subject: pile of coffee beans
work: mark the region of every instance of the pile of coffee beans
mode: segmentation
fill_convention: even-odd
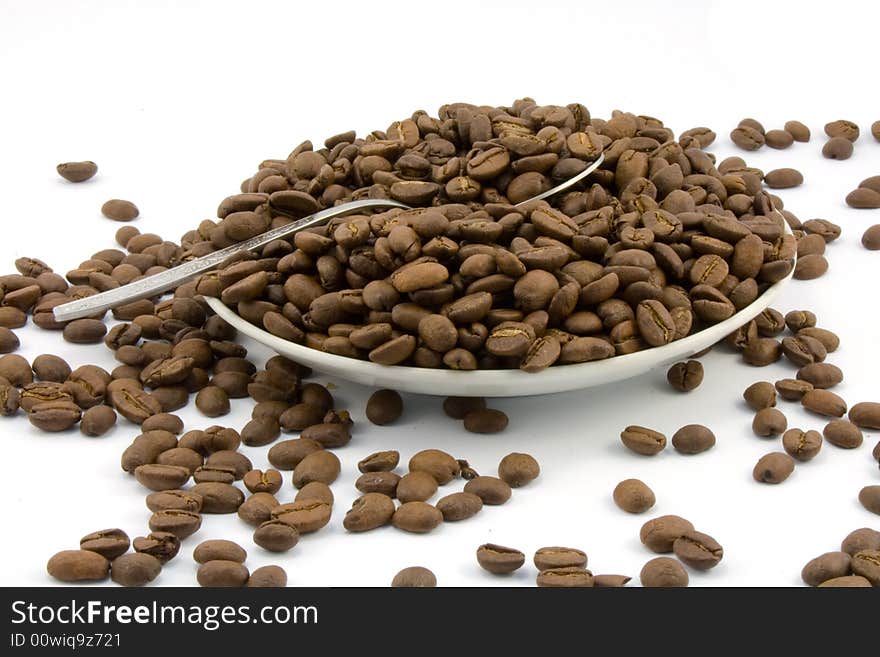
[[[708,570],[718,565],[723,557],[724,551],[720,543],[710,535],[695,530],[693,524],[686,519],[673,515],[663,515],[650,520],[643,525],[640,531],[640,540],[648,549],[659,554],[674,553],[678,560],[668,557],[657,557],[646,563],[640,574],[641,584],[646,587],[686,587],[689,582],[689,577],[682,563],[695,570],[702,571]]]
[[[624,446],[634,453],[646,456],[655,456],[664,450],[667,444],[666,435],[653,429],[635,425],[627,426],[621,433],[620,438]],[[713,447],[716,441],[714,433],[708,428],[699,424],[690,424],[682,427],[675,432],[672,439],[673,448],[680,453],[690,455],[702,453]]]
[[[815,587],[880,587],[880,532],[869,528],[861,528],[853,531],[843,539],[839,551],[827,552],[812,559],[802,568],[801,577],[807,585]]]

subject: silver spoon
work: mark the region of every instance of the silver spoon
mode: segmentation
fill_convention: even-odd
[[[183,263],[165,271],[127,284],[114,289],[57,306],[53,310],[55,320],[61,322],[90,316],[133,301],[154,296],[174,288],[206,272],[216,268],[231,257],[240,253],[257,249],[275,240],[288,237],[306,228],[321,225],[333,218],[369,208],[393,208],[412,209],[405,204],[389,199],[363,199],[328,208],[194,260]],[[562,183],[540,194],[513,206],[518,208],[536,200],[540,200],[565,190],[586,177],[598,168],[605,159],[601,153],[598,158],[583,171]]]

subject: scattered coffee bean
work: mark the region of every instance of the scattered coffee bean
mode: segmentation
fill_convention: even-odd
[[[485,570],[493,574],[509,574],[520,568],[525,563],[525,555],[521,551],[511,548],[493,544],[485,544],[478,547],[476,554],[479,565]]]
[[[428,533],[443,522],[443,514],[436,507],[421,501],[404,502],[395,512],[392,518],[392,523],[396,528],[413,533]]]
[[[297,493],[294,501],[313,499],[321,501],[331,506],[334,504],[334,496],[329,486],[323,482],[313,481],[303,486]]]
[[[697,570],[707,570],[717,566],[723,556],[723,548],[715,539],[707,534],[695,531],[687,531],[673,542],[673,553],[686,565]]]
[[[394,390],[384,389],[377,391],[371,395],[367,403],[366,412],[367,417],[372,423],[380,426],[392,423],[399,419],[403,411],[403,401],[399,393]]]
[[[845,198],[845,202],[851,207],[857,209],[875,209],[880,208],[880,192],[873,189],[863,187],[859,187],[849,192]],[[863,238],[863,243],[867,249],[877,250],[868,245],[876,238],[872,239],[869,235],[873,228],[869,228],[866,232]],[[865,243],[867,237],[868,244]],[[841,160],[846,158],[837,158]]]
[[[807,381],[792,379],[782,379],[773,384],[780,397],[787,401],[800,401],[805,393],[813,388],[813,385]]]
[[[466,430],[473,433],[488,434],[502,432],[507,426],[509,421],[507,415],[500,410],[488,409],[476,410],[472,411],[465,415],[464,420],[464,426]]]
[[[667,440],[663,434],[654,430],[635,425],[628,426],[620,435],[621,440],[626,447],[632,451],[642,455],[651,456],[658,454],[665,448]]]
[[[538,477],[540,473],[540,467],[535,458],[528,454],[514,452],[503,457],[498,467],[498,474],[501,479],[513,488],[521,487],[529,483]]]
[[[499,478],[490,476],[477,476],[466,483],[464,487],[464,492],[475,494],[482,500],[483,504],[490,505],[498,505],[503,504],[509,500],[512,494],[511,487],[506,482]]]
[[[376,492],[369,492],[354,501],[351,508],[346,514],[343,521],[343,525],[346,530],[353,532],[359,532],[368,531],[390,523],[395,513],[395,506],[393,500],[387,495]]]
[[[787,121],[784,126],[784,130],[790,134],[795,142],[809,142],[811,137],[811,133],[808,127],[804,124],[798,121],[793,120],[791,121]]]
[[[246,473],[242,479],[245,486],[251,493],[261,492],[273,494],[277,492],[281,488],[283,481],[281,473],[277,470],[273,469],[268,469],[264,471],[260,470],[251,470]]]
[[[834,393],[823,389],[816,389],[806,392],[801,400],[803,407],[815,413],[826,416],[837,417],[841,417],[846,414],[847,406],[843,399]]]
[[[230,409],[230,403],[228,395],[224,390],[216,386],[207,386],[199,391],[195,399],[195,405],[201,413],[208,417],[218,417],[229,413]]]
[[[104,579],[108,576],[110,568],[110,562],[103,556],[95,552],[86,550],[64,550],[53,555],[48,561],[47,570],[52,577],[64,582],[98,581]]]
[[[850,410],[848,416],[853,423],[862,428],[875,429],[880,429],[880,403],[876,402],[861,402],[854,405]]]
[[[0,326],[0,354],[7,354],[17,350],[20,345],[19,339],[13,331],[6,327]]]
[[[787,420],[784,414],[777,409],[772,407],[759,410],[753,418],[752,427],[755,434],[762,437],[773,437],[783,434],[787,427]]]
[[[621,509],[629,513],[642,513],[653,507],[656,501],[653,491],[643,482],[637,479],[628,479],[620,482],[615,488],[613,492],[613,498],[616,505]]]
[[[245,586],[249,578],[249,571],[243,564],[236,561],[214,560],[201,564],[197,573],[197,580],[200,586],[205,587],[240,587]]]
[[[475,515],[482,509],[483,505],[482,498],[473,493],[465,492],[457,492],[445,496],[436,502],[436,508],[442,513],[444,521],[451,522],[467,519]]]
[[[372,473],[364,473],[356,480],[355,487],[360,491],[364,493],[377,492],[388,496],[392,498],[396,496],[396,488],[401,478],[398,474],[391,472],[376,472]]]
[[[743,397],[749,406],[756,411],[776,406],[776,390],[774,386],[768,382],[761,381],[750,385],[743,393]]]
[[[540,571],[563,568],[586,568],[588,559],[586,553],[581,550],[575,548],[559,547],[554,546],[541,548],[536,551],[533,560],[535,566]]]
[[[651,550],[657,553],[668,553],[673,551],[673,545],[675,540],[687,532],[695,530],[692,523],[678,516],[672,515],[663,515],[648,521],[643,525],[640,531],[640,541]]]
[[[79,162],[70,162],[58,164],[55,168],[61,177],[70,182],[77,183],[87,181],[97,173],[98,167],[93,161],[81,161]]]
[[[801,578],[807,585],[815,587],[831,579],[850,575],[851,555],[844,551],[825,553],[809,561],[803,568],[801,572]]]
[[[426,568],[418,566],[411,566],[403,569],[396,574],[392,581],[391,586],[395,588],[432,588],[437,586],[437,579],[433,572]]]
[[[853,556],[857,553],[864,550],[880,550],[880,531],[869,528],[861,528],[853,531],[844,538],[841,545],[841,551],[845,552]]]
[[[859,501],[865,509],[873,513],[880,515],[880,485],[870,485],[862,488],[859,494]]]
[[[852,142],[845,137],[837,136],[830,139],[826,142],[822,149],[822,155],[826,158],[836,160],[844,160],[849,159],[852,155],[854,150]]]
[[[438,484],[443,485],[451,481],[460,474],[460,466],[456,459],[449,454],[440,450],[432,449],[428,449],[416,453],[410,460],[408,466],[410,473],[421,471],[426,472],[432,476]]]
[[[680,563],[674,559],[667,557],[657,557],[647,562],[643,567],[640,573],[640,579],[642,586],[647,588],[660,587],[664,588],[679,587],[687,587],[689,580],[688,574]]]
[[[810,460],[816,456],[822,447],[823,439],[821,434],[817,431],[812,430],[804,431],[798,428],[793,428],[786,431],[783,435],[783,447],[788,454],[799,461],[805,462]]]
[[[95,552],[102,555],[108,560],[112,560],[128,551],[130,545],[130,541],[128,535],[123,530],[116,528],[102,530],[88,534],[80,539],[80,549]]]
[[[291,549],[298,543],[299,537],[299,532],[295,526],[279,520],[268,520],[261,523],[253,533],[253,540],[255,544],[271,552],[285,552]]]
[[[236,487],[228,483],[210,482],[196,483],[189,491],[202,495],[202,513],[217,514],[235,513],[244,500],[244,494]]]
[[[319,481],[329,485],[335,481],[341,471],[341,465],[337,456],[331,452],[324,450],[320,450],[311,453],[304,457],[294,469],[292,479],[294,486],[299,488],[313,481]]]
[[[606,574],[593,575],[593,586],[599,588],[615,588],[624,587],[632,578],[624,575]]]
[[[837,385],[843,381],[843,372],[836,366],[829,363],[820,362],[818,363],[811,363],[801,367],[797,374],[797,379],[802,383],[808,383],[815,388],[825,389],[833,387]],[[803,394],[807,393],[806,389]]]
[[[162,564],[156,557],[140,552],[134,552],[119,556],[110,563],[110,571],[111,579],[118,584],[128,587],[136,587],[143,586],[156,579],[161,572]]]
[[[414,471],[403,476],[399,481],[396,488],[396,494],[398,499],[403,503],[417,501],[425,501],[434,495],[438,488],[438,484],[433,475],[426,471]]]
[[[131,221],[139,216],[139,211],[137,207],[129,201],[117,199],[111,199],[103,204],[101,211],[104,216],[115,221]],[[128,241],[125,246],[128,247]]]
[[[826,135],[830,138],[834,138],[839,137],[844,138],[851,142],[857,141],[860,133],[858,125],[850,121],[841,119],[825,124],[824,129]]]
[[[301,534],[311,533],[317,531],[327,525],[331,517],[332,509],[331,505],[323,501],[314,499],[296,501],[279,505],[271,510],[271,518],[293,526]]]
[[[767,146],[776,149],[785,149],[792,145],[795,140],[792,134],[786,130],[782,130],[774,129],[775,130],[770,130],[765,133],[765,142]]]
[[[178,436],[182,432],[184,427],[183,422],[178,416],[167,413],[159,413],[148,418],[141,424],[141,431],[148,431],[156,429],[167,431]]]
[[[594,581],[592,573],[588,570],[584,568],[574,567],[566,567],[562,568],[553,568],[542,571],[538,574],[536,581],[538,587],[570,588],[579,587],[594,587]]]
[[[286,572],[282,567],[275,565],[269,565],[258,568],[250,573],[246,586],[249,588],[279,588],[286,587],[288,579]]]
[[[873,587],[880,587],[880,550],[864,550],[857,553],[852,557],[851,566],[853,574],[861,576],[868,580]]]
[[[759,149],[765,142],[763,131],[760,131],[748,125],[741,124],[730,133],[731,140],[737,146],[745,150],[751,151]]]
[[[180,540],[175,534],[167,532],[151,532],[147,537],[136,537],[132,543],[134,550],[139,553],[147,554],[156,558],[159,562],[163,564],[174,558],[178,553],[180,546]]]
[[[872,136],[876,139],[874,140],[880,141],[880,121],[876,121],[872,123],[871,130]]]
[[[866,249],[874,251],[880,250],[880,224],[876,224],[866,229],[861,240],[862,244]],[[880,207],[880,199],[878,199],[878,207]]]
[[[772,170],[766,173],[764,177],[764,181],[767,186],[773,189],[784,189],[798,186],[803,183],[803,176],[798,170],[791,168],[782,168]]]
[[[697,388],[702,383],[704,372],[702,364],[696,360],[688,360],[690,361],[676,363],[671,366],[667,373],[667,380],[671,387],[682,392],[688,392]]]
[[[772,452],[760,458],[753,470],[753,478],[759,482],[771,484],[778,484],[783,482],[790,476],[794,469],[794,460],[788,454],[781,452]]]
[[[748,364],[760,367],[766,366],[776,362],[782,355],[781,345],[779,341],[771,338],[760,338],[748,342],[742,352],[743,360]]]
[[[689,424],[679,429],[673,436],[671,441],[674,449],[680,453],[685,454],[696,454],[701,453],[713,447],[716,442],[715,434],[705,426],[697,424]]]
[[[358,470],[363,473],[371,472],[390,471],[395,469],[398,465],[400,456],[398,451],[393,450],[376,452],[359,461],[358,466]]]
[[[28,419],[35,427],[47,432],[60,432],[69,429],[80,420],[82,413],[81,408],[71,401],[48,401],[35,404],[27,415]]]
[[[203,500],[201,495],[188,490],[166,490],[152,493],[146,497],[146,505],[152,511],[173,510],[177,509],[181,510],[185,510],[197,513],[201,511]]]
[[[117,418],[115,411],[108,406],[100,405],[88,409],[82,414],[80,424],[80,430],[84,435],[92,437],[102,436],[106,433],[115,425]]]
[[[849,449],[853,449],[859,447],[863,442],[863,436],[859,427],[848,420],[842,419],[836,419],[831,421],[824,427],[823,432],[824,438],[830,443],[838,447]]]
[[[212,560],[226,560],[244,563],[247,557],[247,552],[238,544],[228,540],[220,539],[205,540],[197,546],[193,553],[193,558],[197,563],[202,564]]]
[[[484,398],[480,397],[446,397],[443,403],[443,411],[450,417],[461,420],[470,412],[486,409],[486,402]]]

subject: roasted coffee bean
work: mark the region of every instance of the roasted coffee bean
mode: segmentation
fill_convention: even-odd
[[[261,418],[251,420],[244,426],[241,432],[242,444],[249,446],[261,446],[269,444],[275,441],[280,434],[280,427],[279,422],[271,418]]]
[[[139,216],[139,211],[137,207],[129,201],[117,199],[111,199],[103,204],[101,211],[104,216],[115,221],[131,221]],[[128,245],[129,239],[126,245]]]
[[[651,346],[661,346],[672,341],[675,335],[675,325],[669,312],[658,300],[650,299],[639,303],[636,314],[639,330],[643,339]]]
[[[721,560],[723,556],[723,548],[715,539],[707,534],[695,531],[687,531],[673,542],[673,551],[678,558],[688,566],[697,570],[707,570],[716,566]]]
[[[446,397],[443,403],[443,411],[450,417],[461,420],[470,412],[486,409],[486,402],[484,398],[480,397]]]
[[[774,452],[765,455],[759,459],[753,470],[753,478],[759,482],[771,484],[778,484],[783,482],[790,476],[794,469],[794,460],[788,454],[781,452]]]
[[[98,553],[86,550],[64,550],[53,555],[48,561],[47,570],[52,577],[64,582],[98,581],[104,579],[108,576],[110,568],[110,561]]]
[[[825,158],[837,160],[844,160],[848,159],[852,156],[854,148],[852,142],[846,138],[839,135],[828,140],[822,148],[822,154]]]
[[[158,430],[153,430],[138,435],[123,453],[121,459],[122,470],[133,473],[135,469],[141,465],[155,463],[159,455],[163,452],[178,446],[178,442],[174,435],[169,432]]]
[[[80,539],[80,549],[87,550],[100,554],[110,561],[128,551],[130,544],[130,540],[127,534],[123,530],[116,528],[102,530],[88,534]]]
[[[868,580],[873,587],[880,587],[880,550],[864,550],[857,553],[852,557],[851,566],[853,574],[861,576]]]
[[[805,393],[801,400],[803,407],[817,414],[834,417],[841,417],[846,414],[847,406],[843,399],[834,393],[823,389],[815,389]]]
[[[730,133],[730,138],[733,143],[742,149],[750,151],[756,150],[763,146],[765,142],[763,131],[759,131],[748,125],[741,124]]]
[[[314,499],[307,499],[284,504],[274,507],[271,511],[272,518],[295,527],[300,534],[311,533],[323,528],[330,521],[332,506],[322,500]]]
[[[272,495],[268,493],[255,493],[246,499],[238,509],[237,513],[240,519],[253,526],[258,526],[271,518],[271,511],[280,504],[278,500]]]
[[[393,500],[388,495],[377,492],[367,492],[361,497],[355,500],[351,508],[346,514],[343,520],[343,525],[346,530],[353,532],[369,531],[389,523],[395,513],[395,506]]]
[[[831,579],[847,576],[850,574],[851,559],[851,555],[841,551],[825,553],[809,561],[803,568],[801,572],[802,579],[807,585],[815,587]]]
[[[281,473],[277,470],[271,469],[263,470],[251,470],[246,473],[242,479],[245,486],[251,493],[263,492],[273,494],[277,492],[281,488],[283,481]]]
[[[384,389],[377,391],[371,395],[367,403],[366,410],[367,417],[372,423],[380,426],[392,423],[399,419],[403,411],[403,401],[399,393],[393,390]]]
[[[184,427],[183,422],[178,416],[166,413],[161,413],[152,416],[146,419],[141,426],[142,431],[156,430],[164,430],[176,435],[178,435],[182,432]]]
[[[442,523],[443,515],[439,509],[422,501],[404,502],[395,512],[392,518],[392,523],[396,528],[413,533],[428,533]]]
[[[808,461],[815,457],[821,449],[823,440],[821,434],[817,431],[812,430],[804,431],[798,428],[793,428],[786,431],[783,435],[783,447],[788,454],[799,461]]]
[[[139,424],[151,416],[162,412],[163,408],[154,397],[139,387],[136,382],[124,382],[110,393],[110,401],[117,412],[124,417],[132,422]]]
[[[460,474],[460,466],[457,460],[447,453],[440,450],[432,449],[427,449],[419,452],[412,457],[409,462],[408,467],[411,473],[420,471],[429,473],[440,485],[448,483]]]
[[[0,326],[0,353],[7,354],[16,350],[20,345],[19,340],[15,333],[8,328]]]
[[[780,397],[788,401],[800,401],[804,394],[813,388],[813,385],[807,381],[795,379],[782,379],[773,384]]]
[[[277,588],[286,587],[288,579],[285,571],[282,567],[275,565],[269,565],[258,568],[250,573],[246,586],[249,588]]]
[[[146,554],[154,557],[162,564],[166,563],[176,556],[180,547],[180,539],[174,534],[167,532],[151,532],[148,536],[135,538],[132,545],[136,552]]]
[[[770,130],[765,133],[765,142],[767,146],[776,149],[784,149],[790,147],[795,140],[792,134],[785,130],[773,129],[775,130]]]
[[[195,399],[195,404],[199,411],[208,417],[218,417],[229,413],[230,408],[229,397],[223,389],[216,386],[207,386],[199,391]]]
[[[847,535],[842,542],[840,550],[853,556],[857,553],[864,550],[880,550],[880,531],[868,528],[860,528]]]
[[[197,574],[197,580],[200,586],[205,587],[241,587],[246,585],[249,578],[249,570],[242,564],[236,561],[214,560],[202,564],[199,568]]]
[[[778,361],[782,354],[781,343],[775,339],[769,338],[760,338],[747,343],[743,351],[743,360],[747,363],[754,366],[766,366]]]
[[[16,354],[8,354],[0,357],[0,376],[12,385],[20,388],[33,382],[33,372],[30,365],[26,359]]]
[[[492,505],[498,505],[503,504],[509,500],[512,493],[511,488],[506,482],[499,478],[488,476],[476,476],[466,483],[464,487],[464,492],[475,494],[482,500],[483,504]]]
[[[629,513],[642,513],[654,506],[656,499],[652,490],[643,482],[637,479],[628,479],[620,482],[615,488],[613,492],[613,498],[616,505],[623,510]]]
[[[369,472],[361,475],[355,482],[355,487],[363,493],[376,492],[384,494],[392,498],[396,496],[396,489],[401,477],[395,473],[391,472]]]
[[[880,429],[880,403],[874,402],[861,402],[854,405],[850,410],[848,416],[850,420],[859,427],[871,429]]]
[[[826,135],[831,138],[842,137],[854,143],[858,138],[860,133],[858,125],[850,121],[841,119],[825,124],[824,129]]]
[[[764,176],[764,183],[769,187],[773,189],[784,189],[798,186],[803,183],[803,176],[798,170],[791,168],[781,168],[768,171]]]
[[[0,383],[0,415],[9,416],[14,415],[18,410],[20,406],[20,400],[21,396],[19,390],[13,386],[6,383]]]
[[[314,440],[302,438],[280,441],[271,447],[268,452],[267,457],[270,463],[276,468],[280,470],[294,470],[299,463],[307,456],[312,453],[323,450],[322,445]]]
[[[152,512],[167,510],[184,510],[194,512],[200,512],[202,507],[203,499],[201,495],[187,490],[165,490],[149,494],[146,498],[146,505]]]
[[[812,280],[820,277],[825,274],[828,268],[828,263],[823,255],[815,254],[809,254],[798,258],[795,268],[794,277],[799,280]]]
[[[808,127],[799,121],[791,120],[793,121],[787,121],[784,126],[784,130],[790,134],[795,142],[810,142],[811,133]]]
[[[244,563],[247,557],[247,552],[235,542],[223,539],[213,539],[201,542],[195,549],[193,553],[193,558],[197,563],[202,564],[212,560],[226,560]]]
[[[784,414],[777,409],[772,408],[764,408],[758,411],[753,418],[752,427],[755,434],[762,437],[772,437],[780,435],[787,429],[787,420]]]
[[[586,568],[587,564],[587,554],[581,550],[575,548],[559,547],[553,547],[544,547],[537,550],[534,555],[533,562],[536,568],[540,571],[567,568]]]
[[[90,179],[97,173],[98,167],[93,161],[81,161],[79,162],[70,162],[58,164],[56,168],[59,175],[70,182],[76,183],[83,182]]]
[[[294,468],[292,479],[294,486],[299,488],[313,481],[319,481],[328,485],[332,484],[339,475],[341,467],[338,457],[331,452],[322,449],[307,454]]]
[[[476,554],[479,565],[485,570],[493,574],[509,574],[519,569],[525,562],[525,555],[520,551],[515,549],[494,544],[485,544],[478,547]]]
[[[303,486],[297,493],[295,497],[295,501],[314,499],[322,501],[332,506],[334,502],[334,496],[329,486],[323,482],[313,481]]]
[[[93,344],[101,342],[107,330],[105,324],[100,320],[84,318],[71,321],[63,329],[63,338],[69,342],[79,344]]]
[[[137,467],[134,471],[134,475],[138,482],[147,488],[154,491],[160,491],[179,488],[183,486],[190,477],[190,473],[186,468],[179,466],[155,464],[145,464]]]
[[[244,500],[244,494],[237,488],[231,484],[215,482],[196,483],[190,490],[202,496],[202,513],[218,514],[235,513]]]
[[[123,586],[132,587],[144,586],[158,577],[162,568],[162,563],[155,557],[139,551],[119,556],[111,562],[110,576],[113,581]]]
[[[255,544],[271,552],[284,552],[290,550],[298,543],[299,537],[299,533],[295,526],[286,523],[279,520],[267,520],[259,525],[253,534],[253,540]]]
[[[667,373],[667,380],[670,386],[681,392],[688,392],[694,390],[702,383],[704,372],[702,364],[696,360],[690,360],[686,362],[678,362],[671,366]]]
[[[880,250],[880,224],[875,224],[866,229],[861,239],[861,243],[866,249],[874,251]],[[880,207],[880,198],[878,198],[876,207]],[[880,193],[876,196],[880,197]],[[847,201],[849,204],[849,196]]]
[[[562,567],[558,568],[552,568],[541,571],[536,578],[536,583],[538,587],[570,588],[594,587],[594,580],[592,574],[589,570],[579,567]]]
[[[834,352],[839,346],[839,337],[831,331],[816,327],[808,327],[798,331],[796,335],[805,335],[819,340],[823,345],[828,353]]]
[[[316,441],[324,447],[330,449],[344,446],[350,442],[351,438],[350,429],[348,425],[337,422],[326,422],[308,427],[301,432],[301,438]]]
[[[687,573],[680,563],[674,559],[667,557],[657,557],[647,562],[643,567],[640,573],[640,579],[642,586],[647,588],[658,587],[666,588],[677,587],[687,587],[689,580]]]
[[[29,412],[38,404],[46,402],[73,402],[71,395],[64,390],[61,384],[50,382],[35,382],[24,386],[21,392],[20,401],[20,406],[24,411]]]
[[[483,409],[469,412],[464,418],[464,426],[467,431],[484,434],[497,433],[504,430],[508,424],[508,417],[502,411],[494,409]]]
[[[395,588],[432,588],[437,586],[437,579],[433,572],[426,568],[418,566],[413,566],[405,568],[397,573],[392,580],[391,586]]]
[[[717,441],[713,432],[705,426],[697,424],[689,424],[679,429],[673,436],[671,442],[675,450],[683,454],[697,454],[706,451],[714,446]]]
[[[398,465],[400,456],[396,450],[389,450],[387,451],[375,452],[358,462],[358,469],[361,473],[391,471]]]
[[[444,521],[459,521],[472,517],[482,509],[483,504],[482,500],[478,495],[467,492],[457,492],[445,496],[438,500],[436,507],[442,513]]]
[[[634,425],[629,426],[620,434],[621,440],[627,448],[636,453],[648,456],[656,455],[664,449],[666,445],[666,437],[661,433],[651,429]]]
[[[498,476],[509,485],[515,488],[523,486],[529,483],[538,477],[540,473],[540,467],[535,458],[528,454],[514,452],[503,457],[498,467]]]
[[[241,480],[247,472],[253,469],[251,461],[242,452],[234,451],[238,448],[237,433],[230,442],[223,444],[219,440],[215,440],[215,446],[221,447],[224,446],[228,449],[217,449],[206,458],[205,467],[218,468],[229,468],[234,475],[235,480]],[[231,430],[222,430],[218,433],[223,433],[226,431],[235,433]],[[210,434],[210,428],[205,432]]]
[[[438,487],[437,479],[428,470],[417,470],[404,475],[397,484],[396,492],[397,498],[403,503],[415,501],[425,501],[435,494]]]
[[[48,432],[57,432],[64,431],[70,428],[80,420],[82,412],[78,406],[71,401],[52,401],[40,402],[33,406],[28,414],[28,419],[35,427]]]
[[[871,582],[865,578],[857,575],[848,575],[841,577],[833,578],[819,584],[818,587],[844,587],[848,588],[855,587],[861,587],[868,588],[872,586]]]
[[[668,553],[673,551],[674,541],[686,533],[695,529],[689,521],[674,515],[663,515],[648,521],[643,525],[640,531],[640,541],[651,550],[657,553]]]
[[[860,428],[849,420],[841,419],[837,419],[829,422],[823,429],[823,434],[826,441],[838,447],[849,449],[853,449],[859,447],[863,442],[863,436]]]
[[[862,488],[858,497],[860,502],[865,509],[873,513],[880,515],[880,485],[873,485]]]

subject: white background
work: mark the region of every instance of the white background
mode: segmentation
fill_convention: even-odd
[[[446,2],[432,6],[409,2],[55,2],[1,0],[0,5],[0,226],[0,260],[10,272],[16,256],[39,256],[63,273],[99,249],[112,247],[117,224],[102,218],[98,209],[108,197],[131,199],[142,209],[136,227],[174,239],[206,217],[267,157],[284,157],[298,142],[356,128],[360,134],[453,100],[505,105],[526,94],[544,103],[584,102],[598,118],[617,108],[661,117],[676,131],[707,124],[720,135],[711,149],[720,157],[737,154],[763,169],[794,165],[805,174],[805,186],[780,194],[799,218],[825,217],[843,226],[843,237],[828,249],[831,271],[818,282],[792,282],[777,306],[782,310],[809,308],[842,338],[842,348],[829,359],[844,368],[847,381],[836,390],[851,403],[877,399],[878,254],[863,250],[858,241],[866,226],[880,221],[880,211],[850,210],[842,199],[860,180],[880,172],[880,145],[868,135],[870,123],[880,118],[876,85],[877,27],[880,11],[873,3],[666,2]],[[478,568],[473,550],[487,540],[516,547],[530,555],[542,545],[574,545],[588,552],[592,571],[633,575],[653,556],[637,540],[641,523],[657,514],[680,513],[725,545],[724,561],[708,574],[691,573],[692,585],[796,585],[804,562],[834,548],[852,528],[880,525],[856,500],[861,486],[880,482],[870,451],[879,436],[868,433],[863,448],[847,452],[829,445],[781,486],[758,485],[750,475],[756,460],[782,443],[756,437],[740,393],[750,382],[794,376],[786,362],[761,370],[719,350],[705,358],[706,381],[687,396],[668,389],[663,371],[604,388],[561,395],[492,402],[510,415],[510,428],[497,436],[470,435],[440,412],[440,399],[407,397],[405,416],[392,428],[370,427],[362,413],[369,390],[335,380],[338,405],[350,409],[357,423],[353,441],[338,452],[343,461],[332,524],[279,557],[253,546],[249,529],[234,516],[210,516],[155,583],[186,585],[196,582],[191,550],[200,539],[232,537],[248,547],[250,568],[278,562],[287,569],[291,585],[387,585],[398,568],[419,564],[433,569],[441,585],[528,585],[536,574],[530,563],[512,578],[493,577]],[[0,541],[0,583],[11,585],[51,585],[44,563],[57,550],[75,547],[81,534],[117,525],[136,537],[146,530],[145,491],[119,468],[119,455],[137,432],[124,420],[104,438],[39,433],[20,415],[0,420],[2,515],[7,540]],[[340,520],[355,496],[356,461],[376,449],[399,449],[405,462],[413,452],[428,447],[442,447],[491,475],[503,454],[530,451],[540,460],[544,474],[505,505],[420,537],[385,528],[365,535],[346,535]],[[719,444],[707,454],[687,458],[670,449],[655,458],[641,458],[623,449],[617,435],[629,423],[649,425],[671,435],[680,425],[701,422],[715,430]],[[743,116],[756,116],[769,130],[795,118],[810,125],[814,140],[782,151],[739,152],[726,136]],[[77,364],[115,365],[103,346],[69,346],[59,335],[19,329],[24,357],[55,351]],[[822,159],[823,123],[840,117],[855,120],[864,131],[849,162]],[[610,500],[614,484],[627,477],[643,478],[655,491],[658,505],[644,516],[625,515]],[[71,186],[54,173],[57,162],[94,159],[101,172],[89,183]],[[783,401],[790,426],[821,429],[825,422]],[[219,423],[240,428],[250,416],[250,402],[240,399]],[[180,412],[189,429],[213,424],[190,407]],[[256,467],[266,467],[265,448],[243,448]],[[287,476],[280,498],[289,501],[294,492]],[[261,363],[267,352],[254,347],[250,353]]]

